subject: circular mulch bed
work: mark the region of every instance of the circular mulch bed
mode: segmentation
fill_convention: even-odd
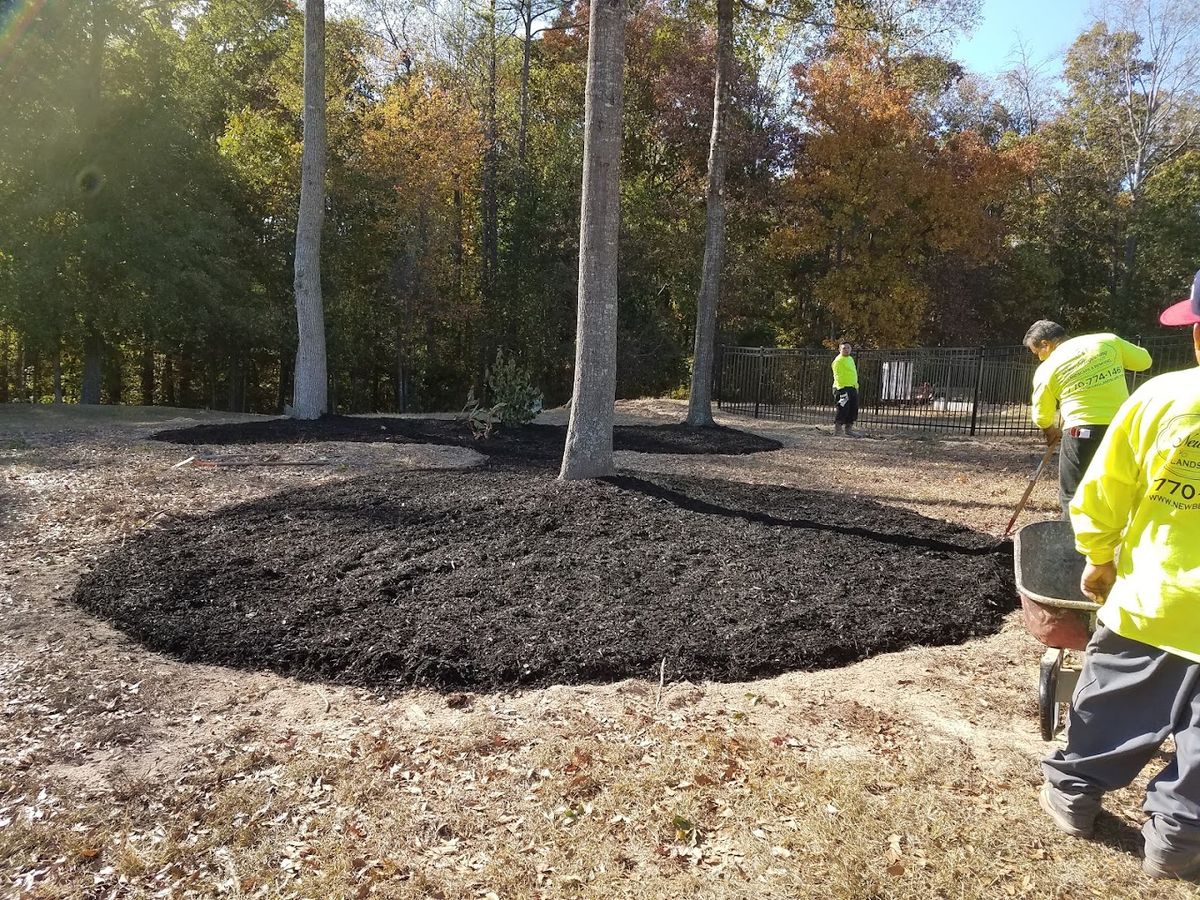
[[[468,447],[497,460],[541,466],[560,463],[565,445],[566,426],[534,424],[498,430],[486,439],[475,439],[465,421],[450,419],[326,416],[312,422],[284,418],[237,423],[203,425],[157,432],[152,439],[184,445],[227,445],[288,444],[322,441],[418,443]],[[728,427],[695,427],[679,424],[654,426],[646,425],[615,426],[614,449],[664,454],[745,454],[778,450],[782,445],[777,441]]]
[[[601,482],[564,484],[537,472],[463,470],[411,472],[362,478],[288,492],[147,532],[104,559],[76,588],[74,600],[155,649],[189,660],[358,684],[394,684],[482,690],[655,676],[664,657],[667,678],[739,680],[791,670],[829,667],[915,644],[946,644],[994,631],[1014,602],[1010,549],[998,548],[993,538],[899,509],[833,494],[695,479],[622,477]]]

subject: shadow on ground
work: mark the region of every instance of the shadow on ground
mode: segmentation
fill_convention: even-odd
[[[662,660],[669,679],[743,680],[792,670],[830,667],[915,644],[949,644],[994,631],[1014,602],[1010,559],[994,538],[899,509],[817,492],[697,479],[654,477],[565,484],[537,471],[416,471],[361,478],[284,493],[145,533],[102,560],[77,588],[74,600],[155,649],[189,660],[347,683],[484,690],[657,676]]]

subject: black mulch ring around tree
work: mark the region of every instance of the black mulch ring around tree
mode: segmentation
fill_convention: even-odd
[[[564,426],[535,424],[499,429],[486,439],[475,438],[464,420],[415,418],[326,416],[312,422],[284,418],[237,423],[203,425],[157,432],[153,439],[184,445],[232,445],[287,444],[322,441],[416,443],[468,447],[509,464],[558,465],[563,455],[566,430]],[[778,441],[735,429],[717,426],[700,428],[678,424],[615,426],[614,449],[664,454],[745,454],[778,450],[782,445]]]
[[[1003,614],[1015,606],[1010,547],[967,529],[849,496],[697,479],[624,476],[605,481],[566,484],[534,471],[484,470],[417,471],[361,478],[292,491],[144,533],[101,561],[75,590],[74,601],[153,648],[192,661],[361,685],[427,686],[450,690],[488,690],[657,677],[661,659],[668,679],[732,681],[839,665],[912,645],[951,644],[998,630]]]

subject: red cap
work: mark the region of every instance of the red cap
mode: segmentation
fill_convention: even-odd
[[[1200,271],[1198,271],[1194,279],[1189,297],[1178,302],[1167,308],[1160,316],[1160,323],[1167,326],[1200,324]]]

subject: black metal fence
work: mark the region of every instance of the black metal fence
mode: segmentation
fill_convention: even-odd
[[[1037,360],[1022,346],[986,348],[938,348],[862,350],[855,354],[859,376],[859,422],[862,427],[976,434],[1036,434],[1030,415],[1030,392]],[[715,392],[719,409],[755,417],[805,423],[831,423],[833,414],[832,350],[719,347]],[[1151,376],[1196,365],[1190,334],[1137,340],[1154,356],[1154,364],[1147,373],[1129,373],[1130,390]]]

